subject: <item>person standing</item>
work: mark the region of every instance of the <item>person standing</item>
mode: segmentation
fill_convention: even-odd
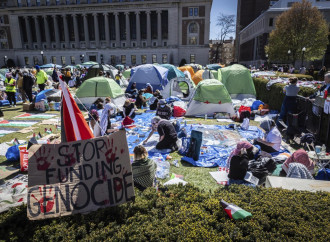
[[[5,84],[6,88],[6,92],[8,99],[9,103],[11,108],[13,103],[14,103],[14,107],[16,107],[16,96],[15,98],[16,92],[16,80],[12,78],[12,75],[7,73],[6,75]]]
[[[327,90],[330,96],[330,72],[329,72],[324,75],[324,80],[325,84],[316,92],[310,96],[309,95],[309,99],[315,99],[318,94],[322,94],[323,91],[323,93]]]
[[[295,112],[296,106],[297,105],[296,100],[299,91],[299,87],[297,85],[298,80],[295,76],[294,78],[289,78],[290,84],[284,87],[284,91],[286,95],[282,104],[280,113],[279,120],[283,120],[286,119],[287,113],[291,113]]]
[[[23,76],[21,72],[18,72],[17,85],[18,90],[22,97],[23,103],[27,102],[26,101],[26,96],[25,92],[23,88]]]
[[[40,66],[36,65],[36,67],[35,67],[37,71],[36,76],[37,83],[40,90],[41,91],[43,91],[45,88],[46,83],[45,85],[46,81],[47,83],[48,78],[47,74],[42,70],[41,71]]]
[[[34,84],[34,79],[31,73],[30,74],[28,70],[24,70],[26,71],[23,71],[23,89],[28,98],[30,102],[33,102],[32,89],[32,88]]]

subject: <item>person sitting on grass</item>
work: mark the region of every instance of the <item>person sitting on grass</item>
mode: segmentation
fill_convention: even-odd
[[[114,132],[118,130],[118,126],[117,128],[115,123],[113,126],[110,119],[112,106],[108,103],[104,106],[104,108],[102,112],[100,123],[101,130],[101,134],[102,136],[107,135]]]
[[[134,103],[130,102],[130,100],[126,100],[123,106],[123,118],[130,117],[128,118],[134,119],[136,114],[135,113],[135,107]]]
[[[260,146],[262,151],[269,153],[279,152],[281,146],[282,138],[280,131],[278,130],[274,121],[272,120],[265,120],[261,122],[260,127],[264,129],[266,132],[266,137],[265,139],[261,139],[259,138],[255,140],[254,144]]]
[[[134,184],[134,186],[140,190],[144,190],[148,187],[152,187],[153,185],[154,180],[157,166],[155,162],[148,158],[148,153],[145,147],[141,145],[139,145],[134,148],[134,161],[132,164],[132,169]]]
[[[158,107],[156,111],[156,116],[159,116],[160,118],[169,120],[171,118],[172,114],[172,110],[170,106],[166,104],[166,103],[165,99],[160,99],[158,103]]]
[[[156,146],[156,149],[170,149],[172,153],[173,152],[179,149],[177,144],[178,138],[177,133],[174,126],[169,120],[161,119],[160,117],[156,116],[151,120],[152,126],[152,130],[147,138],[142,144],[146,144],[149,139],[155,131],[157,131],[159,135],[159,141]]]
[[[147,101],[145,97],[143,96],[144,92],[143,88],[142,90],[140,90],[136,99],[136,100],[135,104],[137,108],[141,109],[142,107],[146,107],[147,105]]]

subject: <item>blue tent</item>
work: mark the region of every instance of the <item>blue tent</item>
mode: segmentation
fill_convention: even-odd
[[[43,99],[47,99],[48,96],[49,98],[49,96],[57,94],[60,95],[61,90],[57,89],[48,89],[44,90],[38,93],[35,98],[35,102],[39,102],[40,101]]]
[[[133,82],[136,82],[137,88],[138,90],[145,88],[147,83],[150,83],[154,90],[158,89],[161,90],[167,85],[168,81],[167,77],[168,73],[168,69],[165,68],[158,65],[146,64],[131,69],[131,77],[129,85],[127,89],[129,90]]]
[[[181,78],[185,78],[185,77],[184,73],[177,68],[173,65],[167,64],[164,64],[160,65],[160,66],[165,68],[169,70],[168,71],[167,79],[170,80],[174,78],[181,77]]]

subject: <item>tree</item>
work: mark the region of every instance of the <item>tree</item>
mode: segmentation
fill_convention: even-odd
[[[271,61],[279,61],[292,60],[293,66],[297,60],[299,60],[304,57],[305,60],[310,61],[320,59],[322,58],[327,47],[328,41],[328,25],[321,12],[309,2],[305,0],[294,3],[290,9],[280,15],[277,19],[274,30],[270,33],[269,42],[265,49]],[[303,52],[304,46],[306,50],[304,54]],[[291,53],[287,54],[290,49]]]
[[[225,40],[230,34],[235,33],[235,25],[236,27],[235,19],[235,15],[226,15],[222,13],[220,13],[217,18],[217,24],[216,24],[219,28],[220,29],[220,33],[218,34],[219,42],[218,44],[217,42],[215,62],[219,62],[219,47],[221,51]]]

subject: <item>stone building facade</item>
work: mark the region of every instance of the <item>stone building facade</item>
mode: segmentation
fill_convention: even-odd
[[[165,1],[155,0],[39,0],[9,0],[1,5],[0,14],[0,51],[1,55],[13,60],[17,66],[32,66],[36,64],[51,63],[66,65],[74,65],[86,61],[93,61],[111,64],[137,65],[148,63],[170,63],[176,65],[183,59],[190,62],[204,65],[208,63],[208,43],[210,28],[210,15],[212,0],[171,0]]]

